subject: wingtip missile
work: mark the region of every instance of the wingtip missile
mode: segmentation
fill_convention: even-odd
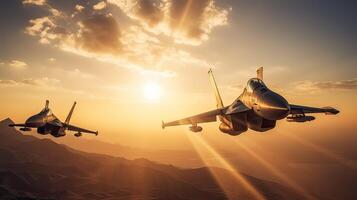
[[[327,115],[335,115],[339,113],[340,111],[332,107],[329,106],[325,107],[322,108],[326,110],[325,113]]]

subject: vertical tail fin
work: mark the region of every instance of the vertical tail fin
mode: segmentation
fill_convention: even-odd
[[[209,75],[210,81],[215,93],[216,100],[217,106],[216,104],[217,108],[222,108],[224,107],[223,102],[220,95],[215,79],[211,68],[208,73]]]
[[[257,69],[257,78],[261,80],[263,80],[263,67],[261,67]]]
[[[66,124],[69,124],[73,111],[76,105],[76,103],[75,101],[65,121]]]
[[[46,100],[45,107],[45,109],[48,109],[49,105],[49,100]]]

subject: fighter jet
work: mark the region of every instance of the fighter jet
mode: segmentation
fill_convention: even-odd
[[[74,126],[69,124],[72,114],[76,104],[76,102],[75,101],[65,121],[66,122],[61,122],[52,112],[49,108],[49,102],[50,101],[46,100],[45,108],[39,113],[28,118],[24,124],[11,124],[8,126],[13,127],[23,127],[19,129],[22,131],[31,131],[31,128],[36,128],[38,133],[43,135],[50,134],[55,137],[61,137],[66,135],[65,131],[68,130],[78,132],[74,134],[77,138],[78,137],[82,136],[82,133],[89,133],[93,134],[98,135],[98,131],[92,131]]]
[[[213,122],[217,121],[217,117],[220,122],[219,129],[221,132],[235,136],[247,131],[249,129],[260,132],[264,132],[274,128],[276,125],[277,120],[281,120],[286,118],[288,122],[305,122],[314,120],[315,116],[307,116],[307,114],[316,113],[322,113],[334,115],[339,113],[339,111],[331,107],[326,107],[320,108],[289,104],[285,98],[273,91],[269,89],[263,81],[263,69],[262,67],[257,70],[257,77],[249,80],[241,95],[229,106],[224,106],[218,89],[216,83],[213,73],[211,69],[208,72],[212,86],[213,86],[217,104],[217,109],[212,110],[207,112],[186,118],[166,123],[162,121],[162,129],[169,126],[186,125],[190,125],[189,130],[193,132],[202,132],[202,127],[197,125],[200,123]]]

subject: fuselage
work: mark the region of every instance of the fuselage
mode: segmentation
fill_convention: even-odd
[[[28,128],[37,128],[37,132],[41,134],[50,134],[56,137],[64,136],[65,134],[65,130],[63,127],[62,123],[52,112],[49,108],[44,108],[41,112],[28,118],[25,123],[25,129]]]
[[[56,119],[57,119],[53,114],[51,110],[47,108],[45,108],[39,113],[28,118],[25,123],[26,127],[37,128],[43,126],[48,122],[50,122]]]
[[[220,117],[221,124],[219,128],[223,132],[233,135],[237,135],[247,131],[248,128],[256,131],[263,132],[271,129],[275,127],[277,120],[283,119],[289,115],[290,111],[290,107],[288,102],[280,95],[276,93],[271,90],[265,85],[263,81],[257,78],[253,78],[248,81],[247,85],[242,93],[229,107],[231,108],[238,107],[242,103],[249,109],[247,112],[241,113],[236,113],[224,115]]]
[[[285,98],[269,89],[262,80],[255,78],[251,78],[248,82],[243,92],[239,97],[239,100],[246,106],[254,111],[258,115],[266,119],[271,120],[278,120],[283,119],[288,116],[290,112],[290,108],[289,104]]]

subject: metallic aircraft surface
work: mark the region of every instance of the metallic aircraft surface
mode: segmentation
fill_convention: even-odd
[[[339,113],[339,111],[331,107],[327,107],[319,108],[289,104],[286,99],[268,88],[263,81],[263,69],[262,67],[257,70],[257,78],[253,78],[249,80],[241,95],[229,106],[224,106],[218,89],[216,83],[212,70],[208,71],[211,83],[214,89],[217,105],[217,109],[179,120],[166,123],[162,121],[162,129],[169,126],[186,125],[192,125],[188,128],[193,132],[198,132],[202,131],[202,127],[198,126],[199,123],[214,122],[219,119],[221,123],[219,127],[219,131],[232,135],[238,135],[248,130],[249,129],[260,132],[264,132],[274,128],[276,125],[276,121],[286,118],[288,122],[305,122],[314,120],[316,118],[305,114],[318,113],[322,113],[335,115]]]
[[[69,124],[72,114],[76,104],[76,102],[75,101],[65,121],[66,122],[61,122],[52,112],[49,108],[49,102],[50,101],[46,100],[45,108],[39,113],[28,118],[24,124],[11,124],[8,126],[15,127],[23,127],[19,129],[22,131],[31,131],[31,128],[36,128],[38,133],[43,135],[50,134],[55,137],[60,137],[65,136],[65,132],[66,130],[73,131],[78,132],[74,134],[77,138],[78,137],[82,136],[82,133],[91,133],[97,135],[98,135],[98,131],[92,131],[74,126]]]

